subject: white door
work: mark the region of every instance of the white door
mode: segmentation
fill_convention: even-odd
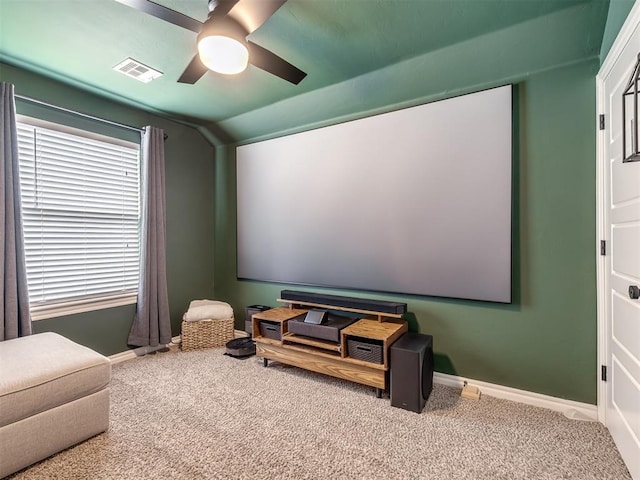
[[[600,344],[600,360],[606,367],[606,382],[602,381],[599,410],[633,478],[640,480],[640,299],[634,299],[634,287],[640,288],[640,162],[622,163],[622,95],[640,54],[640,6],[636,3],[598,76],[600,112],[605,114],[605,129],[599,133],[600,156],[600,228],[607,250],[599,265],[599,298],[600,332],[605,335]]]

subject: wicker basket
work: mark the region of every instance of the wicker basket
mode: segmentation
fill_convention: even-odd
[[[194,350],[215,347],[221,347],[234,338],[234,317],[226,319],[222,319],[194,321],[183,321],[181,335],[181,347],[183,351]]]

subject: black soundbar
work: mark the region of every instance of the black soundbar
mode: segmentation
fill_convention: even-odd
[[[280,299],[294,302],[298,301],[330,306],[342,307],[347,308],[393,314],[403,314],[407,312],[407,304],[403,303],[341,296],[321,294],[300,291],[286,290],[282,290]]]

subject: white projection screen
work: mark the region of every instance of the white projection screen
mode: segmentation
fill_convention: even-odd
[[[243,279],[511,303],[512,89],[509,85],[309,131],[237,147],[237,276]]]

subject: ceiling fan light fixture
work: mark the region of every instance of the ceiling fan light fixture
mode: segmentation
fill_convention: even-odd
[[[198,50],[200,59],[207,68],[216,72],[224,74],[236,74],[245,70],[247,66],[249,54],[246,45],[242,42],[230,37],[219,35],[203,36],[198,42]]]
[[[247,33],[239,23],[229,16],[221,17],[211,16],[204,24],[202,29],[197,38],[197,46],[200,59],[207,68],[216,72],[226,74],[236,74],[246,70],[249,58],[249,54],[246,39]]]

